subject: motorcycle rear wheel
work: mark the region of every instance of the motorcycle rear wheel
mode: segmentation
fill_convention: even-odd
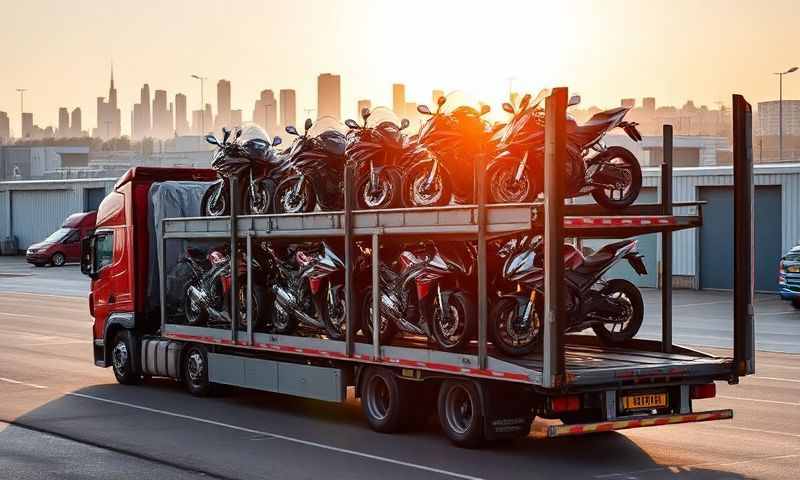
[[[543,324],[540,318],[535,321],[539,316],[537,309],[534,308],[530,315],[537,317],[526,330],[520,330],[518,323],[519,314],[518,309],[519,303],[518,299],[506,297],[496,302],[491,311],[489,318],[494,319],[491,323],[491,332],[493,344],[504,353],[510,356],[522,356],[540,350],[543,343]]]
[[[609,281],[600,293],[603,295],[614,296],[619,299],[626,299],[630,309],[625,314],[627,319],[622,323],[604,323],[596,325],[592,327],[596,335],[605,343],[611,345],[623,343],[632,339],[640,329],[643,320],[644,308],[641,293],[637,287],[632,283],[628,281],[620,279],[615,279]],[[615,328],[620,325],[619,331]]]
[[[276,213],[302,213],[314,211],[317,202],[316,195],[309,181],[305,181],[301,187],[298,195],[292,195],[292,191],[299,180],[299,177],[290,177],[281,181],[278,185],[275,191],[273,203],[274,207]]]
[[[443,169],[439,168],[436,176],[430,189],[426,191],[423,186],[430,172],[430,165],[427,163],[418,163],[410,168],[403,181],[403,204],[407,207],[433,207],[446,205],[451,201],[452,192],[451,179]]]
[[[598,204],[610,209],[620,209],[630,206],[637,199],[642,187],[642,171],[638,161],[633,153],[623,147],[611,146],[602,154],[606,157],[605,161],[614,163],[616,167],[624,170],[629,173],[626,184],[618,198],[615,198],[615,193],[620,190],[607,190],[598,188],[592,191],[592,196]]]
[[[459,289],[443,292],[443,296],[448,296],[448,307],[446,313],[436,300],[434,304],[432,323],[432,328],[435,340],[443,350],[451,351],[460,349],[466,345],[474,335],[476,324],[476,312],[474,299],[466,292]]]

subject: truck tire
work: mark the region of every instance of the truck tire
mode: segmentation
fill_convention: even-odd
[[[442,429],[451,442],[459,447],[474,448],[480,446],[484,439],[483,422],[483,407],[480,394],[474,382],[466,380],[445,380],[440,387],[437,404],[439,421]]]
[[[118,383],[125,385],[135,385],[141,383],[141,376],[133,363],[133,348],[134,346],[133,337],[128,330],[120,330],[114,337],[113,345],[111,353],[111,362],[113,371]]]
[[[202,345],[192,345],[187,348],[184,356],[183,367],[183,376],[187,389],[193,396],[204,397],[211,395],[213,386],[208,379],[208,358],[206,348]]]
[[[383,433],[393,433],[401,430],[406,424],[410,401],[406,394],[407,390],[405,385],[388,369],[377,367],[369,367],[366,371],[361,385],[361,402],[363,411],[371,428],[375,431]]]

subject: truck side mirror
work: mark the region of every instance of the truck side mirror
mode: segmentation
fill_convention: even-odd
[[[94,263],[93,245],[94,235],[90,235],[81,239],[81,273],[90,277],[94,277],[93,267]]]

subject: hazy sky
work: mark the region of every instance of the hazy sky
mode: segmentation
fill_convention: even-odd
[[[342,74],[343,115],[353,115],[356,98],[371,98],[374,105],[391,103],[391,82],[406,82],[409,101],[429,102],[431,88],[467,90],[494,106],[507,94],[509,76],[518,90],[537,90],[544,86],[566,85],[583,96],[584,105],[616,105],[621,97],[655,96],[658,104],[683,104],[688,97],[713,108],[717,100],[729,104],[732,91],[745,94],[752,103],[777,97],[778,81],[769,73],[800,64],[800,6],[797,0],[662,0],[487,1],[403,0],[293,0],[183,1],[6,0],[2,8],[4,24],[0,32],[3,72],[0,76],[0,110],[10,112],[14,132],[19,131],[19,98],[15,88],[26,87],[25,111],[33,111],[38,125],[56,124],[58,106],[82,107],[85,128],[95,126],[95,97],[107,95],[109,64],[113,58],[124,132],[128,131],[132,104],[138,101],[139,87],[147,81],[153,89],[166,89],[171,99],[178,92],[187,93],[192,110],[200,103],[198,82],[189,77],[193,72],[209,77],[205,98],[215,106],[217,79],[231,79],[234,108],[242,108],[247,119],[260,89],[294,88],[298,90],[298,116],[316,104],[316,75],[322,71]],[[800,72],[784,79],[784,98],[800,98]]]

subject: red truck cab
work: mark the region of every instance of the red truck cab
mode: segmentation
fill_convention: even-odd
[[[27,262],[39,267],[49,264],[56,266],[62,266],[68,262],[76,262],[80,260],[81,252],[81,239],[91,234],[95,226],[96,218],[96,211],[81,213],[75,213],[68,216],[64,221],[61,227],[42,241],[29,246],[26,252],[26,258]]]
[[[89,309],[94,321],[93,329],[95,365],[104,366],[110,365],[110,353],[107,348],[118,331],[126,329],[140,334],[154,333],[160,324],[157,305],[148,305],[146,301],[150,267],[150,237],[152,229],[148,220],[149,191],[153,183],[165,181],[211,181],[216,179],[216,172],[207,169],[135,167],[126,172],[116,183],[112,191],[106,196],[98,207],[94,233],[83,239],[81,247],[81,271],[91,278]]]

